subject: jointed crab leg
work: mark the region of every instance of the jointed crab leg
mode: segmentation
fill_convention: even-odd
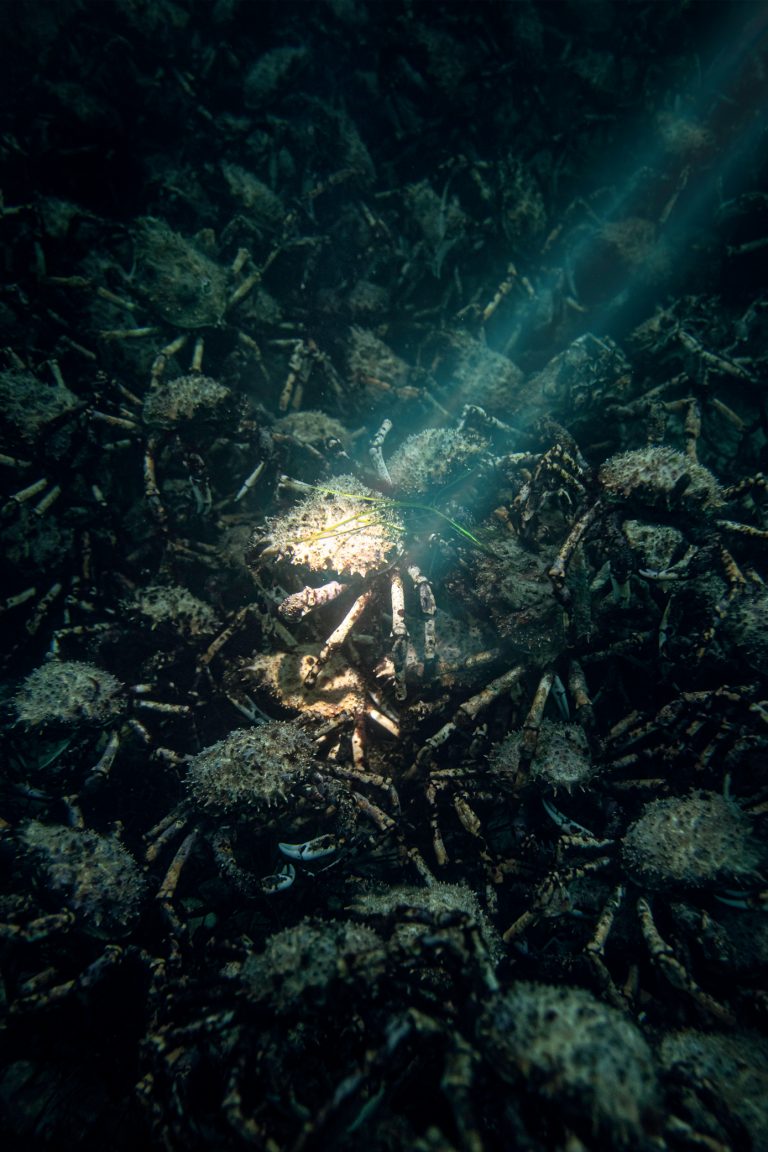
[[[406,699],[406,685],[405,668],[408,649],[408,632],[405,617],[405,595],[403,582],[399,573],[395,571],[392,575],[390,585],[392,620],[392,634],[393,640],[392,657],[395,673],[395,693],[398,700]]]
[[[567,609],[571,601],[571,595],[565,586],[565,575],[570,560],[586,532],[602,511],[602,502],[598,499],[572,527],[566,539],[548,573],[557,600]]]
[[[436,649],[435,620],[436,606],[434,595],[428,580],[415,564],[408,567],[408,574],[418,591],[421,611],[424,617],[424,660],[427,667],[435,661]]]
[[[642,897],[637,900],[637,909],[641,929],[653,960],[670,984],[688,994],[706,1013],[722,1023],[731,1026],[735,1025],[735,1019],[731,1010],[706,992],[696,983],[683,964],[677,959],[671,947],[661,935],[656,925],[649,901]]]
[[[600,915],[594,932],[585,949],[603,993],[614,1006],[625,1010],[627,1006],[627,998],[616,986],[606,964],[604,956],[606,943],[610,934],[616,915],[620,909],[625,895],[625,887],[619,884],[611,894]]]
[[[492,681],[483,690],[464,702],[457,710],[454,717],[425,742],[418,754],[415,763],[406,775],[411,776],[432,753],[446,742],[455,731],[470,724],[483,709],[512,689],[525,673],[525,666],[517,665]]]
[[[349,586],[335,580],[316,588],[308,586],[295,593],[289,595],[280,604],[278,610],[283,617],[290,621],[297,621],[301,619],[317,607],[330,603],[346,590]]]
[[[373,588],[369,587],[360,595],[344,618],[325,643],[314,664],[305,675],[305,683],[307,687],[313,687],[316,682],[321,671],[330,658],[343,644],[373,598]]]
[[[393,487],[392,480],[383,456],[383,444],[393,425],[391,420],[387,418],[382,423],[371,443],[369,450],[369,455],[376,471],[377,476],[381,484],[389,490]]]

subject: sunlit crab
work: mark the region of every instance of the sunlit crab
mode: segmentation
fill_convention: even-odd
[[[386,419],[372,441],[370,455],[380,491],[363,484],[355,475],[341,475],[319,487],[296,486],[306,495],[284,514],[269,519],[264,530],[255,533],[251,560],[258,571],[271,566],[278,581],[288,584],[288,595],[283,597],[278,610],[284,618],[293,623],[351,591],[355,593],[354,603],[323,645],[314,665],[305,673],[305,684],[313,688],[331,656],[346,642],[383,584],[388,590],[388,609],[391,614],[391,657],[396,696],[405,699],[408,681],[419,674],[424,678],[434,670],[436,655],[435,620],[436,604],[432,589],[418,561],[422,560],[419,535],[414,532],[413,515],[431,518],[431,526],[444,528],[447,524],[460,540],[481,547],[476,537],[451,516],[427,502],[435,492],[455,484],[488,459],[489,438],[467,426],[468,408],[456,429],[430,429],[406,439],[387,464],[381,449],[392,425]],[[406,618],[406,587],[414,589],[423,623],[424,642],[420,660],[410,640]],[[318,586],[310,582],[320,577],[330,578]],[[290,585],[304,584],[294,591]]]
[[[324,744],[330,742],[328,757],[334,761],[339,755],[339,735],[346,726],[351,725],[351,749],[353,765],[361,772],[365,766],[365,724],[370,721],[389,737],[398,738],[400,733],[398,720],[384,705],[376,688],[338,652],[330,656],[318,681],[310,685],[306,677],[315,665],[314,649],[301,644],[287,650],[257,653],[230,666],[225,674],[225,689],[231,702],[253,722],[265,719],[261,707],[269,712],[273,707],[316,720],[315,739]]]
[[[281,576],[291,574],[309,577],[319,574],[333,578],[318,587],[308,585],[287,596],[280,605],[280,614],[289,621],[299,620],[313,609],[331,602],[358,583],[362,588],[341,623],[331,634],[305,678],[308,687],[314,685],[331,655],[341,647],[374,597],[374,578],[388,574],[393,607],[393,618],[404,625],[403,590],[402,578],[394,567],[401,554],[405,527],[402,517],[391,503],[349,475],[335,478],[332,489],[315,489],[285,514],[268,522],[267,534],[260,542],[259,561],[274,559]]]
[[[408,633],[406,624],[404,575],[418,592],[425,625],[425,662],[434,660],[434,624],[435,604],[430,585],[415,563],[407,565],[403,574],[405,522],[393,502],[365,486],[352,475],[334,478],[332,489],[314,489],[287,513],[268,522],[267,535],[257,541],[257,563],[273,562],[280,580],[293,584],[319,576],[327,578],[318,586],[307,584],[283,598],[279,610],[284,619],[292,622],[350,592],[355,597],[340,623],[332,630],[316,658],[302,670],[306,688],[314,689],[333,655],[344,645],[383,585],[388,587],[392,618],[393,652],[400,697],[405,696],[405,665]]]

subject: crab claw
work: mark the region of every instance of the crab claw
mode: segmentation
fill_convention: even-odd
[[[338,839],[334,836],[329,834],[325,834],[303,843],[291,844],[282,842],[278,844],[278,848],[283,854],[291,859],[303,861],[313,861],[332,854],[338,849],[339,845]]]
[[[719,892],[712,893],[719,903],[735,908],[744,909],[759,909],[764,910],[768,904],[768,894],[764,892],[757,892],[753,890],[746,890],[726,888]]]
[[[542,805],[547,813],[554,822],[559,827],[567,834],[584,834],[594,840],[593,834],[587,829],[570,818],[563,813],[550,802],[546,797],[542,797],[541,800]]]
[[[296,872],[294,867],[291,863],[287,862],[282,865],[278,871],[271,875],[263,878],[259,881],[262,892],[266,895],[272,895],[285,890],[291,886],[295,880]]]

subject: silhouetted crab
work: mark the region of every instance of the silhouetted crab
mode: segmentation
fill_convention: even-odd
[[[307,863],[332,855],[355,838],[361,813],[385,834],[394,828],[394,818],[356,788],[375,788],[396,815],[399,801],[390,782],[375,775],[318,758],[315,742],[301,720],[275,720],[247,729],[236,729],[190,758],[186,778],[189,795],[148,834],[147,860],[151,862],[180,831],[187,832],[169,865],[158,896],[173,926],[180,927],[172,902],[183,867],[200,838],[209,845],[219,872],[247,896],[269,895],[291,886],[296,874],[293,861]],[[259,876],[260,861],[272,858],[275,845],[284,860],[272,875]]]
[[[598,496],[574,523],[549,572],[556,594],[566,604],[570,603],[566,582],[566,572],[573,554],[594,523],[618,510],[629,516],[639,513],[663,523],[679,524],[684,532],[693,534],[694,542],[704,533],[723,532],[764,540],[768,538],[768,531],[749,524],[740,524],[721,515],[729,503],[744,495],[753,487],[765,488],[765,479],[760,475],[745,479],[731,486],[723,486],[711,472],[696,460],[694,440],[688,454],[666,445],[653,445],[612,456],[603,463],[597,473]],[[572,479],[577,491],[585,491],[585,484],[581,477],[575,475]],[[720,547],[727,567],[728,552]]]

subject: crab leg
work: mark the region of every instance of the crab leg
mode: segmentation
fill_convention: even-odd
[[[351,736],[351,744],[353,763],[356,770],[363,773],[365,769],[365,715],[361,711],[355,718],[354,724]]]
[[[96,765],[92,768],[85,781],[86,789],[104,782],[108,777],[120,746],[120,739],[117,732],[113,732],[101,757]]]
[[[48,478],[42,478],[13,494],[9,498],[9,504],[13,503],[20,505],[37,496],[43,492],[48,484]]]
[[[571,659],[568,671],[568,687],[575,704],[576,715],[582,725],[586,728],[591,728],[594,724],[594,714],[584,671],[578,661]]]
[[[400,729],[397,721],[384,713],[379,708],[369,707],[367,714],[368,718],[393,738],[398,739],[400,735]]]
[[[265,466],[265,462],[261,461],[248,476],[244,481],[234,499],[235,503],[239,502],[254,486],[258,480]]]
[[[603,993],[614,1006],[623,1010],[627,1008],[627,997],[621,993],[615,984],[606,964],[604,954],[606,944],[616,916],[621,907],[625,893],[625,887],[619,884],[610,896],[601,913],[594,932],[585,949]]]
[[[184,930],[183,925],[173,906],[173,900],[184,866],[190,857],[199,837],[198,829],[193,829],[185,838],[177,850],[169,866],[165,876],[156,894],[156,899],[164,917],[172,932],[178,935],[182,935]]]
[[[642,896],[636,904],[641,929],[653,961],[671,985],[686,993],[708,1014],[724,1024],[731,1026],[735,1025],[735,1019],[729,1008],[721,1003],[701,988],[674,954],[672,947],[661,935],[656,925],[649,902]]]
[[[518,665],[498,677],[486,686],[482,691],[460,705],[453,718],[424,743],[418,754],[415,762],[406,774],[406,778],[410,778],[433,752],[444,744],[455,731],[470,724],[483,709],[512,689],[526,671],[522,665]]]
[[[566,571],[573,554],[587,531],[598,516],[602,511],[602,504],[598,499],[582,516],[571,529],[553,564],[548,571],[549,578],[552,583],[555,596],[559,603],[567,609],[571,602],[571,594],[565,585]]]
[[[392,487],[392,481],[384,459],[382,450],[384,442],[392,427],[392,421],[387,418],[382,423],[371,443],[369,455],[374,466],[378,479],[389,491]]]
[[[37,593],[37,588],[32,586],[15,595],[10,596],[0,603],[0,614],[20,605],[33,598]]]
[[[308,586],[296,593],[290,594],[278,605],[278,610],[285,619],[292,621],[298,621],[317,607],[330,603],[346,590],[349,586],[335,580],[316,588]]]
[[[523,726],[523,761],[527,767],[530,763],[536,752],[544,709],[556,678],[554,671],[548,671],[543,674],[540,680],[527,716]]]
[[[321,671],[330,658],[343,644],[373,598],[373,589],[369,588],[360,595],[344,618],[325,643],[315,662],[309,669],[305,676],[305,683],[307,687],[313,687],[316,682]]]
[[[170,358],[183,349],[189,338],[189,334],[185,333],[177,338],[161,349],[155,358],[151,367],[150,374],[150,386],[156,385],[161,378],[165,370],[167,362]]]
[[[393,639],[392,656],[395,672],[395,692],[397,700],[403,700],[406,696],[405,667],[408,644],[408,633],[405,617],[405,596],[403,582],[399,573],[393,572],[390,588],[392,617],[392,633]]]
[[[428,581],[416,564],[408,567],[408,573],[415,587],[418,591],[421,611],[424,618],[424,657],[425,667],[430,667],[435,660],[436,650],[435,622],[436,606],[434,595]]]
[[[143,467],[145,497],[151,512],[163,533],[167,532],[167,515],[162,500],[156,478],[155,451],[158,442],[154,437],[149,439],[145,451]]]

